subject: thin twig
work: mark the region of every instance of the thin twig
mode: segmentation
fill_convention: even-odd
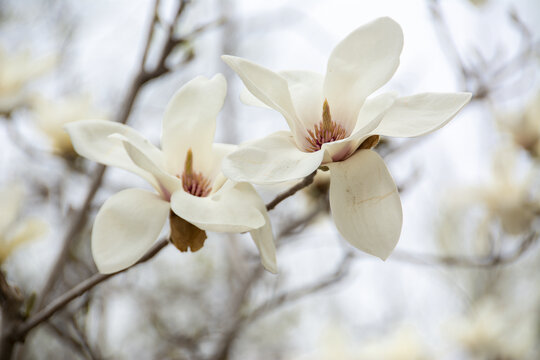
[[[400,261],[405,261],[420,265],[432,266],[433,265],[440,265],[452,267],[475,268],[490,268],[498,266],[511,264],[521,258],[527,251],[538,239],[538,233],[531,233],[523,239],[518,248],[507,254],[496,254],[484,257],[449,256],[432,255],[424,254],[417,254],[401,251],[395,251],[390,258]]]
[[[313,181],[317,171],[315,171],[306,177],[300,182],[286,191],[280,194],[273,200],[266,205],[267,210],[269,211],[273,209],[281,202],[287,198],[293,195],[300,190],[310,185]]]
[[[354,259],[354,250],[346,253],[333,271],[322,279],[310,285],[300,287],[294,290],[286,291],[281,294],[276,296],[255,308],[255,309],[246,316],[246,320],[252,322],[260,317],[269,313],[284,305],[294,302],[314,293],[321,291],[331,286],[335,285],[349,274],[350,268]]]
[[[0,271],[0,304],[2,316],[1,322],[2,328],[0,347],[0,359],[9,359],[13,352],[14,342],[10,341],[9,336],[13,331],[22,317],[20,310],[23,300],[22,294],[18,290],[18,289],[9,285],[2,271]]]
[[[152,71],[148,71],[145,67],[145,60],[147,59],[150,45],[152,41],[155,26],[158,18],[157,13],[159,0],[156,0],[151,21],[147,32],[146,41],[140,65],[137,74],[134,78],[116,119],[116,121],[123,124],[127,123],[129,117],[136,99],[143,86],[149,81],[170,71],[165,65],[167,59],[175,47],[174,34],[174,28],[176,23],[184,11],[188,1],[181,1],[174,21],[169,28],[167,40],[160,54],[158,64]],[[40,310],[45,302],[47,296],[54,286],[59,273],[63,270],[70,247],[76,236],[85,226],[89,210],[96,194],[102,183],[106,169],[104,165],[98,165],[95,170],[91,185],[81,209],[76,213],[72,223],[62,242],[62,247],[49,276],[41,292],[41,295],[36,304],[36,309]]]
[[[214,360],[224,360],[228,359],[231,350],[238,336],[251,322],[283,305],[302,299],[306,296],[320,291],[338,283],[349,273],[350,267],[354,258],[354,254],[351,250],[343,258],[332,272],[316,283],[293,290],[285,292],[270,299],[250,312],[238,315],[234,323],[223,339],[215,354],[210,358]],[[248,291],[243,288],[243,294],[242,301],[239,308],[243,307],[247,300]],[[253,276],[250,282],[254,282],[259,276]]]
[[[24,338],[27,333],[35,327],[52,316],[56,312],[65,306],[73,300],[100,283],[114,276],[133,268],[131,267],[115,273],[109,274],[96,274],[76,286],[53,301],[42,310],[32,316],[25,322],[15,330],[11,337],[14,342],[19,341]],[[145,262],[152,258],[162,250],[169,242],[167,239],[162,239],[155,244],[136,264],[140,264]]]

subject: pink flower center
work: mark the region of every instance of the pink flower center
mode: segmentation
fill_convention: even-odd
[[[339,124],[332,120],[328,103],[326,98],[323,105],[322,121],[314,126],[314,129],[307,131],[309,135],[306,139],[308,143],[305,148],[309,152],[314,152],[320,150],[323,144],[343,139],[347,136],[346,130]]]
[[[210,193],[212,189],[210,180],[205,177],[202,173],[193,171],[193,154],[191,149],[189,149],[186,158],[185,162],[184,171],[181,177],[184,190],[189,193],[195,196],[200,197],[206,197]]]

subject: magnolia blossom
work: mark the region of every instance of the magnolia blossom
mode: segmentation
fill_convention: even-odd
[[[335,47],[328,60],[326,75],[305,71],[287,71],[276,73],[249,61],[234,56],[223,56],[223,60],[239,75],[250,93],[243,94],[242,99],[249,104],[266,106],[281,112],[291,130],[276,132],[263,139],[249,143],[225,159],[223,169],[225,175],[234,180],[265,184],[280,182],[305,177],[323,165],[330,170],[330,205],[337,228],[346,240],[359,249],[383,259],[387,258],[399,239],[402,221],[402,209],[396,186],[380,156],[370,149],[378,143],[378,135],[408,137],[424,135],[445,125],[472,98],[470,93],[426,93],[400,98],[394,93],[385,93],[367,98],[389,80],[397,69],[403,44],[402,30],[398,24],[389,18],[380,18],[355,30]]]
[[[39,59],[32,58],[29,53],[25,52],[14,55],[10,55],[0,48],[0,113],[9,113],[15,108],[24,104],[27,99],[27,95],[25,87],[28,82],[50,70],[56,61],[54,57],[50,57]]]
[[[540,90],[521,112],[516,113],[500,114],[497,115],[497,119],[500,126],[504,129],[509,131],[512,136],[515,143],[536,158],[540,157]]]
[[[77,95],[63,98],[58,101],[52,101],[40,96],[34,97],[31,102],[39,129],[49,138],[52,150],[55,154],[66,157],[71,157],[75,155],[71,140],[68,134],[64,129],[64,125],[70,122],[92,118],[99,118],[103,117],[92,105],[90,96],[84,95]]]
[[[131,266],[144,255],[156,240],[169,216],[171,227],[171,240],[181,251],[196,251],[201,247],[206,237],[205,231],[226,232],[250,232],[260,252],[263,265],[271,272],[277,271],[272,231],[264,203],[250,184],[230,181],[221,174],[221,160],[237,148],[233,145],[213,144],[217,116],[223,104],[226,93],[226,82],[222,74],[210,79],[198,77],[189,82],[174,95],[165,112],[162,127],[161,149],[157,148],[130,127],[110,121],[86,120],[71,123],[66,125],[76,152],[83,156],[106,165],[119,167],[141,176],[151,184],[157,193],[139,189],[123,190],[106,201],[97,214],[92,233],[92,253],[98,269],[103,273],[112,273]]]
[[[496,299],[488,297],[483,299],[476,303],[468,314],[449,322],[448,327],[451,336],[471,355],[472,359],[484,360],[493,359],[538,359],[538,353],[535,349],[537,335],[538,313],[529,309],[525,311],[516,311],[501,303]]]
[[[480,206],[485,212],[483,220],[480,224],[478,233],[484,236],[476,236],[477,241],[485,237],[486,246],[489,252],[488,235],[489,227],[492,222],[498,222],[503,231],[511,235],[518,235],[531,231],[531,226],[540,210],[540,195],[536,180],[539,174],[536,168],[531,168],[524,172],[520,172],[517,161],[518,153],[513,146],[507,146],[498,150],[493,159],[491,181],[486,183],[457,190],[450,193],[447,200],[450,211],[466,215],[465,209]],[[450,233],[455,231],[449,228]]]
[[[365,341],[361,341],[354,339],[342,329],[333,327],[326,330],[323,334],[319,348],[315,350],[313,354],[297,358],[294,360],[331,360],[335,359],[346,360],[355,360],[359,359],[372,360],[423,360],[432,359],[433,357],[419,335],[412,326],[404,325],[400,325],[390,332]]]
[[[20,213],[23,200],[23,189],[18,185],[13,184],[0,189],[0,263],[4,262],[9,255],[11,255],[16,248],[25,243],[36,239],[46,233],[48,227],[43,221],[34,218],[30,218],[19,221],[18,217]]]

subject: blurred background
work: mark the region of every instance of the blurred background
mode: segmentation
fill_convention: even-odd
[[[170,245],[152,259],[98,285],[31,330],[14,351],[15,359],[458,359],[515,360],[540,358],[540,249],[538,245],[540,218],[540,2],[536,0],[393,0],[376,1],[315,0],[271,1],[221,0],[104,1],[0,0],[0,267],[9,284],[20,290],[22,316],[31,316],[71,288],[97,273],[90,252],[90,231],[96,211],[109,196],[128,187],[150,188],[143,180],[117,168],[104,171],[94,163],[77,157],[62,126],[68,122],[91,118],[125,121],[158,146],[164,109],[175,90],[197,75],[225,74],[229,84],[226,104],[218,119],[216,142],[239,143],[287,128],[285,120],[275,111],[245,106],[238,101],[242,83],[218,57],[223,54],[239,55],[274,70],[302,69],[324,73],[328,56],[335,45],[355,28],[378,17],[389,16],[402,25],[405,41],[399,69],[382,91],[397,90],[402,96],[423,92],[472,91],[474,99],[447,126],[430,135],[413,139],[383,139],[378,148],[400,189],[404,216],[402,238],[386,263],[353,249],[338,233],[328,213],[328,179],[318,173],[314,185],[288,199],[270,213],[278,245],[279,276],[262,271],[256,249],[248,236],[210,233],[202,251],[182,253]],[[293,184],[257,188],[267,202]]]

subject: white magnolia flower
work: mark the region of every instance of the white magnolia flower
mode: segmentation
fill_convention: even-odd
[[[64,128],[67,123],[84,119],[88,119],[103,118],[103,115],[98,112],[92,105],[90,96],[86,95],[76,95],[67,97],[54,101],[38,96],[34,97],[31,102],[36,118],[38,127],[49,139],[53,152],[58,155],[68,157],[74,156],[75,154],[69,135]]]
[[[461,214],[468,218],[467,211],[478,206],[484,210],[484,215],[479,225],[479,230],[475,236],[479,243],[481,249],[490,250],[489,229],[493,222],[498,222],[502,230],[509,235],[517,235],[530,232],[533,221],[540,212],[539,190],[536,180],[539,174],[537,169],[531,168],[525,172],[519,171],[517,149],[512,146],[506,146],[497,150],[493,158],[492,175],[489,182],[456,190],[448,194],[447,203],[450,211]],[[450,233],[456,230],[449,229]]]
[[[49,57],[38,59],[32,58],[29,53],[25,52],[13,55],[9,55],[4,50],[0,48],[0,113],[8,113],[17,107],[23,105],[27,99],[26,86],[28,82],[50,70],[56,61],[54,57]]]
[[[287,71],[276,73],[239,57],[223,56],[224,61],[238,74],[251,94],[243,93],[243,102],[255,105],[263,104],[280,112],[285,118],[291,130],[277,132],[263,139],[251,142],[225,159],[223,170],[225,175],[233,180],[267,184],[305,177],[323,165],[329,168],[331,176],[330,193],[331,208],[337,228],[346,240],[359,249],[384,259],[388,257],[399,239],[402,221],[402,209],[396,186],[380,156],[369,149],[378,143],[378,135],[408,137],[423,135],[442,127],[471,99],[471,93],[426,93],[400,98],[394,93],[385,93],[369,98],[367,97],[387,82],[398,67],[403,41],[402,31],[399,25],[389,18],[380,18],[357,29],[336,46],[329,58],[326,75],[305,71]]]
[[[262,262],[266,269],[272,272],[277,270],[272,232],[264,203],[250,184],[229,181],[221,173],[222,158],[235,150],[237,146],[224,144],[213,144],[217,116],[223,104],[226,93],[226,81],[221,74],[209,80],[203,77],[198,77],[189,82],[175,94],[166,109],[162,126],[161,150],[154,146],[130,127],[109,121],[89,120],[75,122],[66,125],[76,152],[83,156],[106,165],[120,167],[141,176],[151,184],[158,194],[139,189],[126,189],[108,199],[97,214],[92,233],[92,253],[98,269],[103,273],[112,273],[128,267],[140,259],[156,240],[172,209],[171,218],[172,237],[178,232],[194,239],[180,239],[181,244],[174,243],[185,252],[189,246],[194,251],[201,247],[205,237],[204,231],[227,232],[250,232],[261,254]]]
[[[359,359],[366,360],[424,360],[431,359],[430,352],[415,329],[409,325],[401,324],[390,332],[370,339],[362,342],[352,337],[341,328],[331,327],[324,332],[318,348],[310,355],[303,357],[296,358],[296,360],[331,360],[335,359],[346,360],[355,360]]]
[[[469,314],[452,320],[448,325],[449,334],[475,359],[481,360],[496,359],[538,359],[535,349],[538,334],[537,329],[538,318],[536,313],[530,310],[518,312],[492,298],[485,298],[474,305]]]
[[[48,227],[44,221],[33,218],[19,220],[20,213],[23,200],[23,189],[18,185],[14,184],[0,189],[0,264],[5,261],[8,256],[11,255],[16,248],[25,243],[36,239],[46,233]]]
[[[520,112],[503,114],[497,114],[497,121],[502,128],[509,131],[515,143],[536,158],[540,157],[540,90],[533,99],[531,99],[524,109]]]

